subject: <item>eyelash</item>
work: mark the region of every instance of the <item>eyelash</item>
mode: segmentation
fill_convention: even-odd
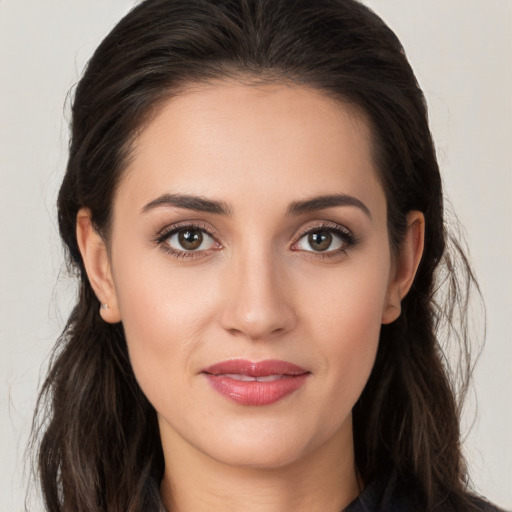
[[[178,250],[165,243],[169,238],[178,233],[186,230],[201,231],[205,233],[214,240],[219,247],[212,250],[217,250],[223,247],[215,238],[215,232],[208,226],[204,224],[185,223],[185,224],[172,225],[165,228],[157,234],[153,241],[158,246],[167,253],[178,259],[193,259],[206,255],[203,253],[208,253],[213,249],[198,251],[194,251]]]
[[[178,259],[196,259],[204,256],[208,254],[213,250],[219,250],[223,246],[215,239],[215,232],[207,225],[200,223],[186,223],[166,227],[157,234],[153,240],[154,243],[167,253]],[[324,259],[335,257],[341,254],[346,254],[348,250],[356,246],[360,241],[349,230],[335,223],[329,222],[324,222],[309,227],[301,232],[295,239],[290,247],[293,251],[307,253],[309,257],[318,257]],[[165,242],[174,235],[187,229],[197,231],[201,231],[205,233],[214,240],[218,247],[214,249],[209,249],[198,251],[177,250]],[[342,246],[337,249],[325,251],[306,251],[298,249],[293,249],[304,237],[321,231],[330,233],[340,239]]]
[[[348,250],[354,247],[359,243],[359,239],[350,231],[346,228],[338,224],[330,222],[323,222],[313,226],[310,226],[299,234],[295,240],[291,245],[292,249],[297,244],[305,237],[311,234],[322,232],[328,232],[339,238],[342,244],[340,248],[326,251],[304,251],[310,256],[325,259],[341,256],[339,254],[346,254]]]

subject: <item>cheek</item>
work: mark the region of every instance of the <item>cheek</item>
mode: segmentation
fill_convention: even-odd
[[[318,353],[318,359],[321,363],[320,371],[326,376],[330,392],[329,403],[343,414],[348,412],[357,400],[365,385],[373,367],[379,341],[382,316],[386,301],[389,276],[389,258],[360,259],[341,267],[327,276],[310,276],[309,282],[303,289],[309,289],[310,293],[304,296],[303,310],[307,319],[308,336],[317,341],[310,348]],[[341,403],[343,411],[338,408]]]
[[[206,325],[211,323],[215,313],[211,290],[217,289],[214,272],[208,282],[208,274],[202,275],[192,268],[177,270],[166,264],[165,258],[155,255],[155,259],[147,258],[143,265],[136,261],[121,259],[115,267],[116,292],[131,363],[137,380],[144,392],[156,407],[159,400],[164,399],[163,394],[170,400],[176,399],[169,394],[187,383],[187,377],[194,374],[195,366],[192,357],[204,342],[205,337],[201,335]]]
[[[388,290],[390,263],[385,251],[383,257],[373,257],[374,252],[367,251],[359,257],[348,259],[336,268],[328,268],[320,269],[315,272],[304,272],[300,289],[302,289],[304,314],[316,328],[321,339],[330,340],[334,344],[333,349],[338,346],[336,339],[340,344],[350,343],[363,344],[364,340],[378,338]]]

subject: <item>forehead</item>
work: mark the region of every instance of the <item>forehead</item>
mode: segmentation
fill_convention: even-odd
[[[204,195],[230,202],[239,200],[241,194],[262,192],[266,200],[271,200],[270,190],[279,189],[282,200],[296,200],[310,195],[332,193],[334,188],[340,188],[339,192],[365,196],[382,193],[372,155],[371,133],[365,116],[353,106],[337,101],[314,89],[288,84],[244,84],[232,81],[191,87],[163,104],[135,140],[131,159],[119,191],[133,204],[140,204],[164,192]]]

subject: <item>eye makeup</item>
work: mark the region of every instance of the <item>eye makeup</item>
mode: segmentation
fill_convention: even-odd
[[[326,258],[335,257],[346,253],[358,244],[360,240],[347,228],[337,223],[326,221],[321,221],[309,226],[301,231],[290,247],[292,251],[301,251],[309,253],[311,257],[317,257]]]
[[[223,249],[223,245],[218,241],[216,232],[210,225],[203,222],[191,221],[185,221],[167,226],[158,232],[152,241],[166,253],[177,259],[199,259],[209,256],[213,252]],[[360,242],[348,228],[330,221],[319,221],[302,229],[289,246],[291,251],[305,254],[309,257],[332,258],[346,253]]]
[[[215,231],[208,225],[204,223],[187,221],[167,226],[158,233],[152,242],[168,254],[177,259],[196,259],[208,256],[211,252],[220,250],[223,246],[215,238]]]

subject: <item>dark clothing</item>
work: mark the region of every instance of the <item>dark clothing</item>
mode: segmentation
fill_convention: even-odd
[[[341,512],[421,512],[423,509],[417,497],[417,493],[409,487],[399,485],[396,476],[387,476],[376,480],[369,484],[353,502]],[[480,498],[474,497],[472,501],[480,512],[507,512],[492,505]],[[437,509],[437,512],[461,512],[448,503]],[[153,491],[159,497],[159,489],[155,483]],[[158,512],[168,512],[162,503]]]
[[[399,488],[396,477],[392,477],[380,478],[370,483],[361,493],[343,512],[392,512],[413,511],[417,510],[417,501],[414,497],[414,493],[410,492],[402,492]]]
[[[396,476],[381,478],[369,484],[355,500],[341,512],[418,512],[422,510],[417,493],[411,489],[398,483]],[[481,499],[475,497],[471,499],[481,512],[506,512],[498,508]],[[439,512],[458,512],[450,503],[446,503],[445,505],[439,508]]]

